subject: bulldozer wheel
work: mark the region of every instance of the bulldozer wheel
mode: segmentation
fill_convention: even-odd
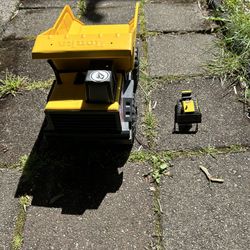
[[[135,138],[136,132],[137,116],[138,116],[137,111],[137,106],[134,100],[133,111],[132,109],[133,116],[131,124],[132,136],[132,145],[133,143]]]
[[[139,78],[139,55],[138,48],[136,48],[135,51],[135,57],[134,68],[132,72],[133,77],[135,85],[134,86],[134,93],[136,92],[138,84]]]

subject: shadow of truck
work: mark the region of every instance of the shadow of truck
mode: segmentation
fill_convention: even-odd
[[[83,214],[86,209],[97,209],[108,192],[109,193],[116,192],[121,186],[123,179],[123,172],[119,173],[119,168],[125,164],[129,156],[132,146],[128,147],[100,144],[97,145],[93,143],[92,145],[81,140],[76,141],[72,140],[65,140],[61,139],[48,143],[41,131],[29,157],[26,163],[16,191],[16,198],[25,195],[29,195],[33,197],[32,201],[32,205],[37,206],[62,208],[62,214]]]

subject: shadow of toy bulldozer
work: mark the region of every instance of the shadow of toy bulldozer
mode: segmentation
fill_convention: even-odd
[[[85,141],[65,141],[62,139],[48,143],[43,135],[42,129],[29,156],[25,166],[16,191],[16,198],[25,195],[29,195],[33,197],[32,201],[32,205],[37,206],[62,208],[62,214],[83,214],[86,209],[97,209],[108,192],[109,193],[116,192],[121,186],[123,179],[123,172],[119,173],[119,168],[125,164],[130,154],[131,148],[119,146],[99,144],[100,145],[90,144],[86,145]]]

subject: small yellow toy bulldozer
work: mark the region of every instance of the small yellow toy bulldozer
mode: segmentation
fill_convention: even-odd
[[[192,97],[192,91],[190,90],[183,90],[182,93],[181,99],[178,100],[176,105],[175,106],[175,116],[174,129],[173,133],[197,133],[198,131],[198,123],[201,123],[202,116],[198,104],[197,100]],[[191,130],[193,125],[191,124],[196,124],[195,129]],[[177,131],[176,124],[178,124],[178,129]]]
[[[138,18],[139,4],[137,2],[134,16],[128,24],[102,25],[86,25],[75,18],[69,6],[66,5],[53,27],[45,32],[37,36],[32,52],[32,59],[47,59],[55,74],[55,80],[49,94],[45,110],[46,124],[44,128],[44,134],[47,136],[70,136],[82,137],[87,140],[94,141],[96,140],[117,142],[123,144],[129,144],[133,143],[137,114],[137,110],[135,100],[135,94],[138,82],[139,72],[139,60],[136,45],[136,34]]]

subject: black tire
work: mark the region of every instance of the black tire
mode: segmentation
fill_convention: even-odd
[[[132,71],[132,75],[134,82],[134,93],[136,92],[138,84],[139,78],[139,55],[138,48],[136,48],[135,51],[135,56],[134,69]]]
[[[132,136],[132,143],[133,145],[136,133],[137,118],[138,114],[137,110],[137,106],[135,102],[136,101],[134,101],[132,113],[132,120],[131,124]]]

